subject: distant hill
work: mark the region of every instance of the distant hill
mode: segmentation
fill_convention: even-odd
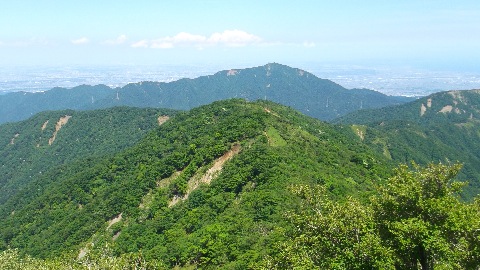
[[[164,109],[115,107],[107,109],[81,112],[69,110],[45,112],[40,113],[24,121],[0,125],[0,204],[29,183],[47,171],[64,164],[87,157],[92,160],[103,157],[108,154],[114,154],[136,143],[151,130],[169,117],[174,115],[176,111]]]
[[[480,90],[458,90],[454,91],[448,91],[436,93],[430,95],[398,106],[386,107],[373,110],[365,110],[353,112],[347,115],[334,120],[335,123],[356,123],[360,124],[395,120],[405,120],[423,124],[443,122],[446,123],[476,123],[480,118]]]
[[[213,75],[200,77],[193,79],[183,79],[169,83],[155,82],[146,82],[132,83],[120,88],[112,89],[104,85],[91,86],[83,85],[69,89],[57,88],[39,93],[27,93],[23,92],[11,93],[0,96],[0,123],[25,119],[40,111],[65,109],[86,110],[124,105],[138,107],[157,107],[186,110],[215,101],[231,98],[244,98],[248,100],[266,99],[292,107],[305,114],[323,120],[330,120],[356,110],[368,108],[375,108],[399,104],[412,100],[412,98],[388,96],[375,91],[364,89],[355,89],[349,90],[331,81],[319,78],[308,72],[276,63],[263,66],[244,69],[236,69],[221,71]]]
[[[402,105],[370,110],[357,111],[335,120],[336,123],[351,124],[353,129],[368,143],[390,158],[398,162],[407,162],[414,160],[422,164],[441,161],[445,163],[457,161],[464,163],[464,168],[460,173],[461,178],[470,182],[465,198],[471,198],[480,192],[480,90],[466,90],[464,91],[449,91],[436,93]]]

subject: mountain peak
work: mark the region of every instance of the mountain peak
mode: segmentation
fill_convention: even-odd
[[[218,72],[213,75],[199,77],[194,79],[183,79],[171,82],[146,82],[132,83],[120,88],[112,89],[104,85],[90,86],[80,86],[64,91],[60,88],[39,94],[23,95],[16,93],[0,96],[0,123],[25,119],[39,111],[67,109],[82,110],[122,106],[164,108],[187,110],[219,100],[234,98],[242,98],[248,100],[268,100],[290,106],[309,116],[328,121],[359,109],[382,107],[402,103],[398,99],[370,90],[348,90],[329,80],[321,79],[310,73],[300,69],[277,63],[269,63],[262,66],[243,69],[231,69]]]
[[[238,75],[241,73],[250,72],[254,72],[265,73],[269,76],[274,72],[292,73],[296,73],[302,76],[306,73],[310,75],[315,77],[316,76],[312,74],[300,69],[291,67],[287,65],[280,64],[275,62],[274,62],[263,65],[255,67],[240,69],[233,69],[225,70],[218,73],[222,74],[226,74],[228,76],[233,76]]]

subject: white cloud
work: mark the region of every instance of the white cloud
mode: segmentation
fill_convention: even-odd
[[[179,47],[193,47],[199,49],[210,46],[217,46],[238,47],[261,43],[261,38],[252,34],[239,30],[227,30],[220,33],[212,33],[209,37],[202,35],[193,34],[185,32],[181,32],[173,36],[169,36],[149,41],[147,40],[141,40],[132,44],[131,47],[138,48],[145,47],[164,49]]]
[[[247,46],[245,45],[258,43],[262,40],[260,38],[252,34],[243,31],[237,30],[227,30],[221,33],[214,33],[209,37],[208,42],[212,44],[221,44],[232,47]]]
[[[86,37],[81,37],[81,38],[73,40],[71,40],[71,43],[75,45],[81,45],[89,43],[91,41]]]
[[[132,44],[131,43],[131,47],[136,48],[148,48],[149,46],[149,41],[147,40],[141,40],[136,42]]]
[[[182,32],[172,37],[169,36],[151,41],[151,48],[162,48],[160,49],[172,48],[176,46],[182,46],[186,47],[191,46],[196,47],[200,47],[204,44],[206,40],[205,36],[191,34],[186,32]]]
[[[116,39],[112,40],[106,40],[101,44],[108,45],[119,45],[125,43],[126,39],[127,41],[127,36],[122,34],[123,35],[118,36]]]
[[[305,41],[303,44],[304,47],[311,48],[315,47],[317,45],[313,42],[311,42]]]
[[[168,42],[157,40],[158,41],[153,41],[149,47],[151,48],[160,49],[167,49],[174,48],[174,44],[170,42]]]
[[[194,44],[195,43],[200,43],[205,42],[206,38],[205,37],[201,35],[197,35],[184,32],[182,32],[171,38],[169,37],[166,39],[168,40],[175,43],[182,43],[186,44],[190,43]]]

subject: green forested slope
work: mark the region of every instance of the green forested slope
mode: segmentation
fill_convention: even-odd
[[[465,204],[458,199],[461,186],[454,178],[462,167],[458,165],[401,166],[392,172],[393,164],[386,155],[371,149],[372,144],[364,137],[370,134],[366,126],[334,126],[305,116],[289,108],[266,101],[248,102],[236,99],[218,102],[181,113],[149,133],[136,144],[125,150],[107,157],[78,159],[35,176],[31,182],[0,206],[0,263],[0,267],[30,269],[103,269],[107,268],[190,269],[410,269],[420,268],[476,269],[480,260],[480,200]]]
[[[348,90],[328,80],[321,79],[308,72],[283,65],[273,63],[258,67],[243,69],[221,71],[214,74],[193,79],[183,79],[169,83],[155,82],[146,82],[132,83],[120,88],[111,89],[104,85],[90,86],[81,86],[70,89],[55,88],[49,91],[38,93],[13,93],[0,96],[0,123],[8,121],[16,121],[24,119],[40,111],[66,109],[85,110],[124,105],[138,107],[156,107],[186,110],[215,101],[231,98],[242,98],[250,100],[265,99],[289,106],[307,115],[324,120],[330,120],[361,108],[375,108],[407,102],[410,98],[387,96],[375,91],[363,89],[356,89]]]
[[[476,122],[480,117],[480,90],[462,90],[458,91],[450,91],[435,93],[401,105],[394,106],[375,109],[360,110],[338,118],[332,121],[336,123],[348,123],[365,124],[369,123],[396,120],[406,120],[418,123],[427,124],[435,124],[440,122],[447,123],[459,123]]]
[[[92,106],[97,101],[112,96],[114,92],[112,89],[104,85],[89,86],[87,85],[82,85],[69,89],[57,87],[45,92],[30,93],[26,92],[17,92],[5,94],[0,96],[0,123],[20,121],[31,117],[37,113],[45,111],[62,110],[68,109],[77,110],[89,108],[101,108]]]
[[[92,240],[98,246],[110,241],[115,254],[119,254],[142,251],[146,259],[162,261],[170,266],[194,264],[215,266],[244,267],[260,260],[281,236],[276,229],[289,226],[283,218],[282,212],[294,208],[298,201],[288,188],[293,184],[323,184],[333,198],[342,199],[348,194],[363,199],[373,191],[373,184],[386,178],[388,169],[381,156],[375,154],[362,145],[349,129],[340,129],[304,116],[290,109],[268,102],[251,103],[240,100],[229,100],[198,108],[176,116],[131,148],[111,158],[102,160],[85,159],[44,173],[21,192],[1,206],[0,234],[4,247],[18,248],[23,252],[36,256],[49,257],[72,251],[74,256]],[[231,153],[231,157],[214,176],[211,184],[193,184],[209,171],[225,153]],[[122,220],[107,229],[107,221],[121,215]],[[168,206],[175,197],[178,203]],[[185,194],[189,194],[187,200],[182,200]],[[115,234],[119,237],[112,241]]]
[[[460,172],[459,177],[470,182],[464,194],[465,198],[470,199],[480,192],[480,93],[477,89],[467,91],[452,91],[437,93],[403,105],[372,110],[358,111],[335,120],[335,123],[354,124],[353,129],[364,138],[364,141],[392,160],[399,162],[407,162],[414,160],[422,165],[431,162],[451,162],[458,161],[464,164],[464,169]]]
[[[68,110],[64,111],[55,111],[39,113],[25,121],[0,125],[0,204],[32,180],[39,177],[56,166],[86,157],[93,158],[98,158],[108,154],[112,154],[134,144],[148,132],[158,125],[158,117],[164,115],[173,115],[175,111],[163,109],[144,109],[120,107],[101,110],[80,112]]]

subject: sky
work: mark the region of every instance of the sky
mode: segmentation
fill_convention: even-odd
[[[196,0],[82,0],[18,0],[12,1],[2,0],[0,7],[0,66],[71,65],[168,65],[209,64],[234,66],[243,65],[261,65],[271,62],[286,64],[317,63],[344,65],[357,65],[410,66],[431,69],[443,69],[480,71],[480,0],[405,0],[401,1],[381,0],[302,0],[290,1],[244,0],[240,1]]]

